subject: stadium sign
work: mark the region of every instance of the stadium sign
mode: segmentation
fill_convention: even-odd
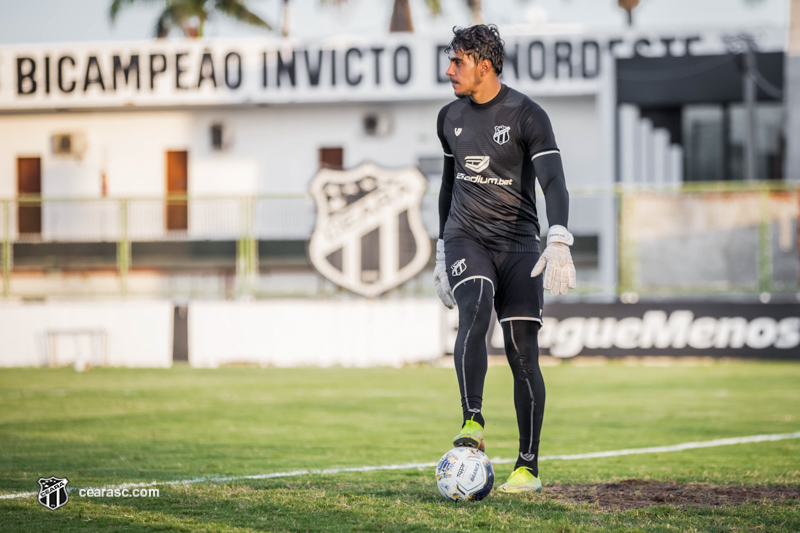
[[[431,248],[430,240],[421,218],[421,200],[428,184],[418,169],[412,167],[396,170],[381,168],[369,162],[354,169],[345,171],[321,169],[312,181],[309,190],[317,205],[317,220],[309,245],[309,256],[314,267],[326,278],[347,289],[367,297],[374,297],[400,285],[420,272],[428,263]]]
[[[0,110],[263,104],[302,102],[373,101],[451,98],[452,91],[445,73],[448,63],[444,52],[446,44],[430,35],[410,37],[396,34],[376,39],[342,37],[319,42],[297,43],[272,39],[222,40],[159,40],[136,43],[113,43],[51,46],[42,44],[0,48]],[[554,35],[505,35],[506,53],[503,78],[516,88],[534,95],[594,94],[601,89],[601,79],[611,72],[612,58],[636,56],[653,57],[724,53],[726,35],[722,32],[692,32]],[[761,50],[782,50],[786,29],[751,31]]]
[[[560,358],[599,355],[614,357],[625,356],[683,356],[754,357],[776,359],[800,359],[800,304],[751,304],[722,302],[714,303],[671,303],[625,304],[548,304],[545,308],[544,324],[538,337],[541,353]],[[490,353],[503,354],[502,330],[496,326],[490,333]]]

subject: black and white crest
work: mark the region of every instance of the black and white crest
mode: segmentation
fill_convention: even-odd
[[[430,254],[430,238],[422,222],[420,204],[427,185],[426,180],[415,167],[396,170],[382,168],[370,163],[366,163],[354,169],[343,171],[322,168],[312,181],[309,189],[317,205],[316,225],[309,244],[309,253],[312,264],[324,276],[335,283],[356,293],[370,297],[378,295],[398,286],[420,272],[427,264]]]
[[[502,125],[500,126],[495,126],[495,130],[493,136],[493,140],[497,143],[501,145],[505,144],[509,139],[509,135],[510,127]]]
[[[465,257],[457,261],[451,265],[451,270],[453,277],[457,277],[464,273],[467,267]]]
[[[67,503],[69,498],[66,487],[69,481],[65,478],[49,477],[51,478],[39,478],[40,490],[38,496],[39,503],[52,510],[57,509]]]

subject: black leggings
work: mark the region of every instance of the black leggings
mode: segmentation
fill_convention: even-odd
[[[459,313],[459,324],[454,353],[454,358],[460,393],[464,420],[472,418],[484,426],[484,422],[481,412],[484,383],[487,369],[487,356],[486,337],[492,315],[493,295],[493,287],[491,282],[484,278],[474,278],[457,287],[454,293]]]
[[[519,432],[519,454],[516,467],[527,466],[533,469],[534,475],[538,475],[538,450],[545,403],[545,387],[538,361],[538,334],[540,323],[528,320],[502,321],[506,353],[514,379],[514,399]],[[492,316],[493,290],[492,283],[482,277],[466,281],[453,292],[459,308],[459,327],[454,352],[454,359],[460,392],[464,421],[471,418],[485,426],[481,411],[484,385],[487,368],[486,336]]]
[[[502,322],[505,345],[505,350],[514,379],[514,400],[519,431],[519,454],[515,467],[526,466],[533,468],[533,474],[538,476],[538,451],[545,404],[545,386],[538,360],[538,333],[540,326],[538,322],[523,320]]]

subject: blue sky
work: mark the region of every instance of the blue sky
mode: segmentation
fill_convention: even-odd
[[[107,13],[111,0],[29,0],[21,1],[1,0],[4,15],[0,21],[0,45],[38,43],[139,40],[152,38],[154,22],[160,10],[158,1],[151,1],[124,9],[114,25],[109,22]],[[787,24],[789,0],[643,0],[635,12],[636,26],[641,29],[705,28],[767,26],[783,26]],[[606,29],[625,29],[625,15],[617,6],[617,0],[484,0],[485,21],[501,25],[524,24],[541,27],[543,23],[565,25],[569,28]],[[321,6],[319,0],[292,0],[292,36],[301,39],[323,38],[337,33],[356,34],[373,34],[387,31],[391,14],[391,0],[349,0],[341,7]],[[410,0],[417,31],[423,32],[436,31],[448,32],[453,25],[468,25],[469,19],[464,0],[442,0],[444,11],[442,16],[430,19],[422,0]],[[259,30],[220,18],[209,22],[206,33],[207,37],[228,37],[270,35]],[[278,27],[281,18],[282,0],[251,0],[251,9]]]

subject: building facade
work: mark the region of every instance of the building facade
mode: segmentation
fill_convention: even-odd
[[[307,187],[320,166],[351,168],[367,161],[388,167],[418,166],[430,181],[422,216],[432,239],[438,229],[436,201],[443,158],[434,125],[438,110],[452,98],[444,41],[429,35],[393,35],[378,39],[336,38],[318,42],[271,40],[199,40],[4,47],[0,54],[0,196],[3,200],[4,272],[6,295],[46,296],[70,287],[78,294],[116,290],[122,277],[125,292],[174,295],[229,295],[241,290],[245,273],[256,294],[317,292],[336,289],[313,273],[304,251],[316,218]],[[781,60],[785,30],[766,29],[748,32],[746,40],[729,31],[639,33],[517,34],[505,31],[506,51],[503,81],[535,99],[551,116],[572,195],[571,229],[575,233],[580,285],[599,295],[614,295],[619,284],[618,185],[658,185],[745,178],[747,116],[741,79],[741,42],[753,43],[762,83],[757,88],[756,179],[782,179]],[[412,291],[430,292],[427,281],[409,282]]]

